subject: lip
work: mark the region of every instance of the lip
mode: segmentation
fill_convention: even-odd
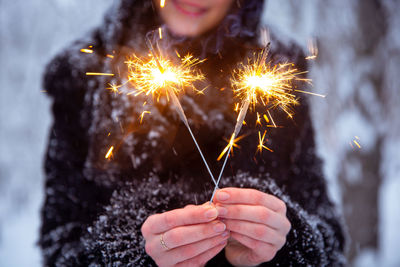
[[[196,3],[192,3],[188,1],[177,0],[173,0],[172,2],[177,10],[184,14],[185,15],[195,17],[199,17],[206,13],[207,9]]]

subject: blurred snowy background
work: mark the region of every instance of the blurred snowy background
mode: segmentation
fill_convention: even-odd
[[[400,266],[400,168],[400,95],[397,88],[400,83],[400,0],[337,0],[333,1],[311,0],[268,0],[264,19],[271,27],[295,40],[306,48],[310,38],[316,43],[319,51],[317,59],[312,62],[311,74],[316,92],[328,95],[325,99],[313,97],[313,114],[319,152],[325,163],[325,171],[332,197],[342,210],[351,240],[348,256],[352,266],[376,266],[391,267]],[[43,200],[43,176],[42,165],[51,118],[49,101],[41,90],[41,80],[45,64],[59,51],[74,39],[84,36],[91,29],[101,23],[102,17],[112,1],[102,0],[0,0],[0,60],[2,68],[0,74],[0,266],[41,266],[40,252],[35,244],[38,238],[40,206]],[[356,147],[354,140],[360,144],[361,148]]]

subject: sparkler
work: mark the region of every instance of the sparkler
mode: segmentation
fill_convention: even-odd
[[[128,81],[135,85],[136,89],[133,95],[137,96],[141,94],[147,95],[151,95],[158,101],[163,94],[171,101],[180,118],[188,130],[198,150],[210,176],[216,185],[216,181],[202,152],[191,129],[186,116],[178,98],[177,95],[181,93],[185,87],[191,87],[195,90],[197,89],[192,85],[196,81],[204,79],[204,76],[194,70],[195,66],[203,61],[195,58],[189,54],[181,59],[181,64],[179,65],[174,64],[169,60],[165,58],[161,55],[157,55],[150,40],[146,37],[146,42],[151,54],[151,59],[147,61],[135,56],[126,61],[128,68]],[[141,116],[141,121],[145,113],[144,111]]]
[[[278,107],[286,113],[292,119],[294,112],[292,107],[299,104],[296,97],[293,93],[294,91],[308,93],[310,92],[293,89],[293,81],[304,81],[309,82],[310,80],[298,76],[305,73],[296,69],[292,63],[286,63],[274,65],[270,62],[266,62],[267,56],[269,52],[269,45],[268,43],[261,53],[253,55],[253,58],[249,58],[246,64],[241,64],[238,69],[233,72],[233,77],[231,81],[235,96],[241,99],[241,103],[239,112],[233,134],[228,145],[223,151],[219,157],[220,159],[226,152],[226,155],[213,193],[210,202],[211,203],[214,197],[231,151],[234,145],[234,141],[238,135],[241,129],[249,107],[255,108],[256,104],[260,103],[267,108],[265,109],[273,122],[269,109]],[[262,137],[259,131],[259,144],[256,150],[260,152],[265,149],[273,151],[264,145],[265,131]],[[257,112],[257,119],[256,124],[260,122],[260,117]],[[268,118],[265,113],[263,118],[268,122]]]
[[[160,0],[160,6],[162,9],[165,5],[165,0]]]

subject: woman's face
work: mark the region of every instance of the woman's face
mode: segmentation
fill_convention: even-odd
[[[234,0],[165,0],[165,5],[162,9],[160,6],[160,0],[154,0],[155,5],[156,5],[163,20],[171,31],[177,35],[193,37],[201,34],[215,27],[224,17],[228,11],[233,1]]]

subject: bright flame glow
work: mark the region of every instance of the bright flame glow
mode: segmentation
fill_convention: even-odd
[[[296,97],[293,93],[294,81],[304,81],[309,82],[310,80],[300,77],[300,75],[306,73],[297,70],[292,63],[284,63],[273,66],[271,62],[264,62],[265,60],[262,53],[248,60],[248,64],[241,64],[238,69],[234,72],[232,80],[231,80],[235,95],[244,101],[249,101],[254,108],[256,104],[261,103],[268,109],[276,107],[280,107],[291,118],[293,114],[292,106],[299,104]]]
[[[193,82],[204,79],[204,77],[201,73],[194,71],[194,66],[195,66],[203,61],[197,59],[190,55],[188,55],[181,59],[181,64],[179,65],[174,64],[170,60],[162,58],[156,59],[153,57],[147,60],[143,60],[135,55],[125,62],[128,67],[128,81],[134,85],[135,91],[134,95],[137,96],[141,94],[150,95],[157,98],[157,101],[161,95],[166,95],[168,98],[168,92],[170,89],[173,93],[178,94],[186,87],[190,87],[196,91],[195,87],[193,86]]]
[[[160,2],[160,6],[162,9],[165,5],[165,0],[161,0]]]

